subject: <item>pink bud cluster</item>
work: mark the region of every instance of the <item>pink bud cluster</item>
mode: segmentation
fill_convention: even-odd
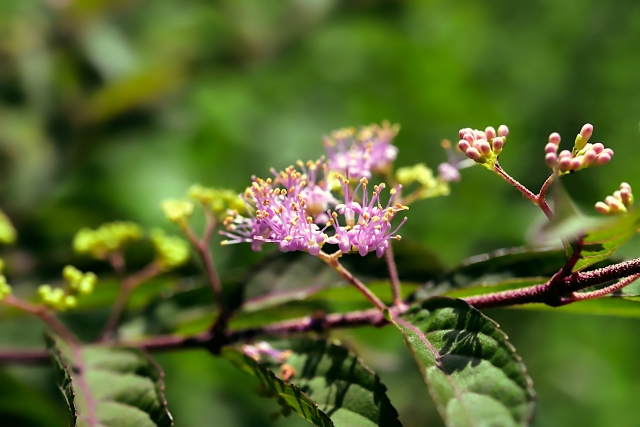
[[[604,202],[597,202],[595,205],[596,210],[600,213],[605,214],[609,214],[626,213],[633,203],[633,196],[631,187],[628,183],[624,182],[620,184],[620,190],[614,192],[612,196],[607,196]]]
[[[566,173],[579,170],[587,167],[607,164],[610,162],[614,152],[609,148],[605,148],[602,143],[598,143],[592,144],[588,142],[593,132],[593,126],[590,124],[585,124],[576,138],[573,151],[563,150],[558,155],[558,151],[560,140],[560,135],[554,132],[549,137],[549,141],[545,147],[545,162],[547,166],[562,173]]]
[[[502,150],[506,141],[509,131],[506,125],[501,125],[497,131],[492,127],[488,127],[483,131],[466,128],[460,130],[459,133],[460,140],[457,147],[470,159],[477,163],[484,164],[486,163],[493,164]]]

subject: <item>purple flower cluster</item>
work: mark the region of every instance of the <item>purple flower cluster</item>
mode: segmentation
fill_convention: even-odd
[[[397,212],[408,208],[399,204],[392,205],[396,190],[392,189],[390,198],[385,208],[380,202],[380,192],[385,188],[384,184],[374,187],[373,193],[369,196],[366,177],[352,190],[349,181],[338,174],[345,200],[340,204],[328,187],[326,177],[327,165],[320,161],[307,163],[306,168],[299,162],[302,172],[290,167],[278,173],[274,172],[274,178],[265,179],[254,178],[252,186],[243,194],[249,216],[245,217],[233,212],[225,221],[226,230],[220,233],[230,238],[222,244],[249,242],[254,250],[260,250],[263,243],[277,243],[281,251],[306,251],[317,257],[325,243],[336,244],[343,253],[355,251],[363,256],[372,251],[380,258],[389,246],[389,238],[401,238],[396,233],[406,218],[395,229],[391,229],[391,222]],[[323,181],[318,181],[318,173],[322,169],[325,173]],[[345,225],[340,226],[339,215],[343,216]],[[356,197],[359,191],[363,194],[360,198]],[[333,235],[326,234],[334,230]]]
[[[352,127],[332,132],[331,136],[324,138],[323,143],[327,152],[329,170],[342,173],[349,177],[355,178],[366,177],[370,179],[372,172],[385,173],[396,158],[399,149],[392,144],[393,138],[397,135],[399,128],[396,124],[392,126],[387,122],[383,122],[382,126],[372,125],[363,128],[358,131]]]

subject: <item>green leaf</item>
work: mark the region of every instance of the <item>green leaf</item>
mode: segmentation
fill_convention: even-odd
[[[268,368],[259,363],[239,350],[232,348],[227,348],[222,351],[221,355],[229,360],[238,368],[258,378],[265,389],[264,394],[270,396],[276,396],[280,399],[284,400],[289,407],[305,419],[317,426],[324,427],[331,427],[333,424],[327,415],[320,410],[317,404],[313,401],[295,385],[287,383],[280,379]]]
[[[121,347],[113,348],[102,346],[70,346],[54,335],[46,334],[46,341],[56,372],[58,385],[67,403],[73,426],[86,427],[165,427],[174,425],[163,394],[163,372],[152,360],[138,349]]]
[[[439,410],[447,425],[452,427],[483,426],[503,427],[526,426],[532,418],[534,406],[534,394],[532,383],[520,358],[497,324],[463,301],[440,297],[435,297],[410,307],[408,311],[392,320],[404,335],[406,343],[412,352]]]
[[[620,247],[634,236],[640,226],[640,210],[636,210],[622,217],[608,221],[604,224],[585,232],[583,247],[581,252],[580,259],[572,271],[580,271],[596,263],[604,260],[612,256]],[[567,253],[571,254],[572,250],[569,248]]]
[[[300,402],[296,399],[300,394],[317,403],[316,407],[319,413],[331,418],[332,425],[339,427],[401,427],[397,412],[386,395],[386,388],[380,381],[377,375],[372,371],[357,357],[349,352],[345,347],[322,340],[303,339],[303,340],[274,343],[274,348],[291,352],[286,361],[286,367],[293,375],[288,379],[292,384],[276,378],[272,370],[264,371],[269,368],[277,370],[279,365],[273,362],[265,361],[260,364],[253,359],[236,350],[224,350],[231,351],[232,361],[242,369],[259,377],[265,383],[265,376],[269,380],[268,387],[282,397],[304,418],[319,426],[324,426],[324,419],[321,415],[314,420],[306,409],[307,401]],[[291,403],[292,390],[297,390],[298,394],[293,393],[294,399]]]
[[[566,260],[565,250],[560,249],[536,249],[524,247],[502,249],[489,253],[479,255],[469,258],[456,267],[437,278],[428,282],[419,290],[409,297],[410,302],[422,300],[432,296],[445,294],[456,289],[480,286],[489,286],[509,279],[522,277],[527,278],[535,276],[550,276],[565,264]]]

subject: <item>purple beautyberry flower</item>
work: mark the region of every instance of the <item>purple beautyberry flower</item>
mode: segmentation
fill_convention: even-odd
[[[365,127],[358,131],[353,128],[349,128],[333,131],[330,137],[325,137],[323,141],[327,152],[329,169],[336,172],[343,173],[350,177],[371,177],[372,172],[378,172],[383,173],[387,171],[392,163],[396,158],[398,150],[392,143],[393,139],[397,134],[399,127],[396,125],[392,126],[387,122],[383,122],[382,126],[372,125]]]

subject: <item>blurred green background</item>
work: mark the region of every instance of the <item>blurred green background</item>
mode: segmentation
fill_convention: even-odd
[[[520,181],[536,191],[547,175],[542,152],[549,132],[560,131],[567,149],[584,122],[595,125],[594,138],[616,151],[611,165],[568,176],[563,182],[574,199],[586,210],[625,181],[640,189],[637,171],[640,109],[640,3],[629,0],[603,2],[585,0],[512,2],[507,0],[411,1],[373,0],[218,0],[0,0],[0,203],[20,231],[17,246],[1,249],[17,292],[29,293],[33,285],[57,278],[64,263],[75,261],[69,244],[77,229],[120,218],[169,229],[158,207],[161,199],[182,196],[191,183],[243,190],[252,174],[266,176],[270,167],[282,168],[296,160],[317,158],[323,151],[319,139],[332,129],[388,120],[401,123],[399,166],[425,162],[433,168],[446,158],[439,141],[457,138],[458,128],[507,124],[512,132],[500,163]],[[539,396],[536,426],[637,426],[637,397],[640,393],[638,320],[505,310],[489,313],[502,325],[528,366]],[[528,227],[541,215],[514,190],[482,168],[470,168],[450,196],[413,205],[402,234],[420,240],[451,266],[473,254],[525,243]],[[166,372],[167,396],[178,426],[268,426],[276,404],[254,396],[255,381],[202,351],[158,355]],[[413,363],[393,330],[362,330],[338,335],[356,344],[362,356],[380,373],[406,427],[442,426]],[[61,426],[63,407],[48,368],[5,367],[0,370],[0,418],[2,425]],[[249,264],[244,250],[214,247],[224,276]],[[0,324],[0,340],[5,348],[23,343],[24,320],[8,320]],[[640,245],[634,240],[623,251],[626,256],[640,255]],[[294,416],[274,425],[308,425]]]

